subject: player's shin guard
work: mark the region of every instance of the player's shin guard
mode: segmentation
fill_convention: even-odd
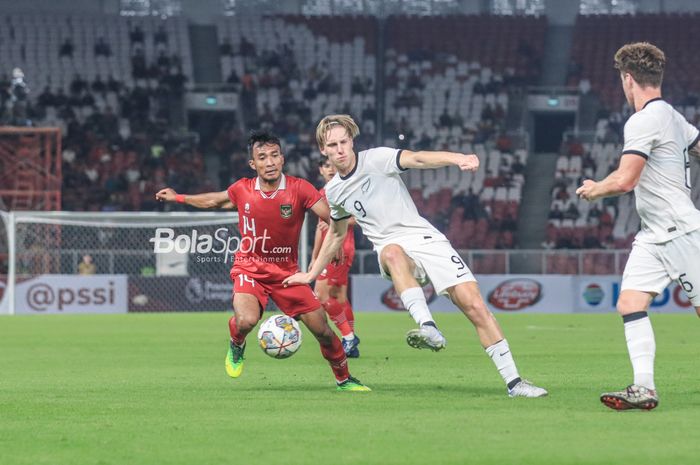
[[[346,301],[343,305],[345,315],[349,325],[352,331],[354,332],[354,314],[352,308],[352,307],[349,301]]]
[[[230,336],[233,343],[239,346],[243,345],[245,341],[245,335],[241,334],[238,330],[236,323],[235,314],[229,318],[229,326]]]
[[[655,341],[654,333],[650,320],[646,311],[640,311],[623,316],[625,334],[628,350],[634,373],[634,384],[645,387],[651,390],[655,390],[654,377]]]
[[[330,345],[321,344],[320,347],[323,357],[328,361],[331,368],[337,381],[342,383],[350,377],[349,373],[346,355],[343,349],[340,339],[334,334],[333,334]]]
[[[344,304],[339,303],[336,299],[331,297],[327,301],[323,303],[323,306],[330,318],[339,330],[343,336],[348,336],[352,335],[353,331],[347,320],[345,313]]]

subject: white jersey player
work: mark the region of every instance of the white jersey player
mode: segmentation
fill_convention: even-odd
[[[634,190],[636,197],[636,208],[641,218],[641,229],[636,237],[624,271],[617,309],[623,318],[628,349],[634,372],[634,382],[624,390],[602,394],[601,401],[609,407],[618,410],[633,408],[652,409],[659,405],[654,379],[655,338],[647,312],[651,300],[668,286],[673,279],[680,283],[700,316],[700,212],[693,205],[690,195],[690,155],[700,156],[698,144],[699,132],[665,101],[661,97],[661,85],[665,63],[664,52],[649,43],[633,43],[621,47],[615,55],[615,67],[620,71],[623,89],[628,102],[635,111],[624,126],[624,146],[618,169],[600,182],[586,180],[577,192],[583,199],[591,200],[622,194]]]
[[[456,166],[463,170],[476,170],[480,164],[477,156],[448,152],[415,152],[386,148],[375,148],[355,154],[352,140],[360,133],[356,124],[349,115],[329,115],[318,124],[316,135],[320,150],[336,168],[338,174],[326,185],[326,194],[331,210],[331,225],[317,258],[309,272],[296,274],[285,281],[289,284],[309,283],[316,278],[342,245],[350,216],[354,218],[377,252],[382,275],[391,280],[405,307],[420,327],[406,334],[409,346],[440,351],[447,343],[436,326],[419,283],[430,280],[437,292],[448,296],[472,322],[476,329],[482,345],[493,361],[507,386],[509,396],[542,397],[548,392],[520,378],[508,345],[497,322],[483,301],[473,274],[442,233],[420,216],[400,176],[401,172],[411,168],[435,168],[447,166]]]

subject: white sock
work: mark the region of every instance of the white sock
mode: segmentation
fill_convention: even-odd
[[[342,336],[344,340],[351,341],[353,340],[355,336],[354,337],[354,332],[350,332],[349,334],[345,335]]]
[[[434,320],[427,304],[422,288],[418,287],[410,288],[401,293],[400,297],[403,304],[411,316],[419,326],[427,322],[433,322]]]
[[[654,377],[655,339],[652,326],[649,318],[646,312],[637,312],[635,313],[623,316],[625,334],[628,350],[634,373],[634,384],[646,387],[655,391]]]
[[[492,360],[504,381],[510,387],[510,383],[515,380],[520,378],[519,374],[511,353],[507,340],[504,339],[484,349]]]

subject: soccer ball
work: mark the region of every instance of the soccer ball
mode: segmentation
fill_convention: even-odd
[[[292,356],[300,348],[302,341],[302,334],[298,323],[291,317],[284,315],[275,315],[268,318],[260,327],[258,333],[258,341],[260,346],[265,353],[273,358],[282,359]]]

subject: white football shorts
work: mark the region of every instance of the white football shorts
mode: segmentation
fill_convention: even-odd
[[[663,243],[654,244],[635,241],[624,270],[622,279],[621,290],[635,290],[660,294],[673,281],[677,281],[687,294],[694,307],[700,306],[700,230],[696,230]]]
[[[475,277],[464,261],[447,240],[418,240],[412,239],[399,243],[407,255],[415,264],[414,276],[421,285],[431,282],[437,293],[442,295],[447,294],[447,289],[460,283],[476,281]],[[382,266],[380,258],[382,249],[378,249],[377,254],[381,275],[386,279],[391,280],[390,276]]]

